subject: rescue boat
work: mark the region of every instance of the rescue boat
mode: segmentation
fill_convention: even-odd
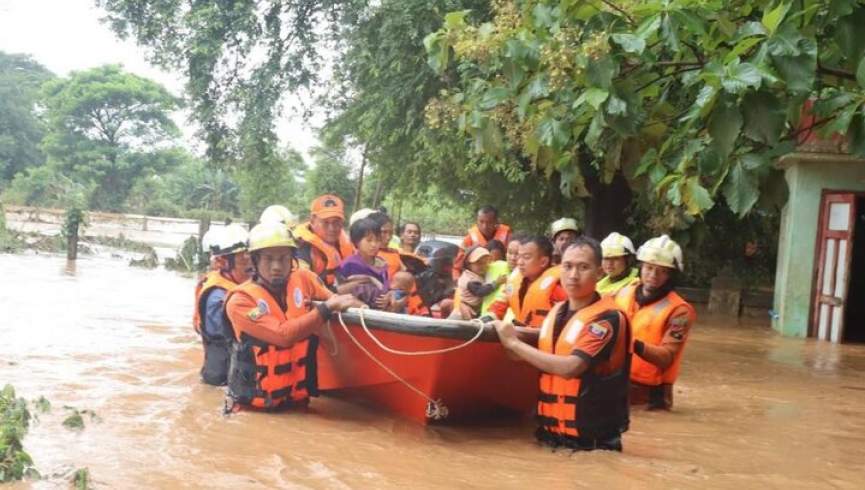
[[[348,398],[386,409],[395,414],[424,424],[443,421],[452,422],[483,417],[526,415],[536,406],[539,372],[530,365],[509,359],[498,342],[496,332],[490,324],[429,318],[353,308],[331,320],[330,327],[336,342],[330,346],[324,341],[318,350],[318,384],[323,394]],[[522,329],[520,336],[537,336],[533,329]]]

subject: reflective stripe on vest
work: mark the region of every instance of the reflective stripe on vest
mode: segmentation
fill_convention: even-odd
[[[335,273],[343,258],[346,258],[354,253],[354,248],[344,231],[340,231],[339,244],[339,250],[326,242],[313,232],[307,222],[298,226],[294,230],[295,237],[310,245],[313,249],[310,254],[312,263],[309,264],[310,269],[318,275],[326,285],[333,286],[336,281]],[[317,250],[320,254],[312,253]]]
[[[685,310],[691,322],[697,317],[693,307],[674,291],[656,302],[640,307],[636,301],[636,292],[640,283],[623,288],[615,297],[617,303],[628,315],[633,331],[634,339],[640,340],[649,345],[660,345],[666,332],[669,319],[676,310]],[[671,384],[675,383],[680,369],[684,346],[681,346],[672,364],[664,370],[635,355],[631,367],[631,380],[645,385],[656,386],[662,384]]]
[[[521,302],[519,295],[523,279],[522,275],[518,272],[510,277],[509,307],[513,314],[515,319],[525,325],[535,327],[540,327],[553,305],[552,296],[561,274],[560,266],[555,266],[548,269],[530,284],[524,297]]]
[[[554,339],[557,312],[562,308],[567,308],[567,302],[558,303],[546,318],[539,333],[538,348],[542,352],[565,356],[572,355],[578,338],[583,329],[603,315],[613,311],[620,313],[620,327],[613,341],[612,360],[616,356],[625,356],[618,369],[610,373],[598,374],[592,366],[578,378],[568,379],[548,373],[542,373],[539,380],[538,421],[548,432],[561,436],[597,438],[605,437],[627,431],[629,417],[628,399],[631,337],[627,319],[612,298],[604,297],[591,305],[576,312],[562,329],[557,339]]]
[[[236,402],[257,408],[274,409],[293,402],[303,401],[311,395],[317,395],[316,354],[318,340],[315,335],[286,347],[279,347],[267,343],[244,332],[239,332],[235,326],[236,343],[232,349],[230,369],[228,379],[228,393]],[[228,295],[246,294],[258,304],[264,304],[268,310],[262,314],[274,315],[280,322],[306,313],[310,309],[309,302],[313,290],[310,282],[313,278],[294,272],[288,279],[285,312],[268,291],[253,281],[248,281],[238,286]]]

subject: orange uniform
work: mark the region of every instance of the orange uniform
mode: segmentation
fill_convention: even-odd
[[[400,253],[398,250],[390,248],[382,248],[377,255],[387,263],[388,278],[392,280],[397,272],[407,270],[402,261]]]
[[[635,355],[631,367],[631,378],[633,389],[632,402],[641,403],[648,402],[651,408],[670,408],[672,404],[672,387],[678,377],[685,345],[690,329],[696,320],[696,313],[693,307],[674,291],[651,303],[640,306],[636,299],[638,289],[642,286],[638,283],[621,289],[615,298],[616,302],[627,314],[632,325],[634,339],[641,341],[647,345],[664,347],[673,353],[673,359],[669,366],[662,368],[645,359],[639,355]]]
[[[314,274],[305,270],[295,270],[289,277],[285,294],[279,301],[264,287],[251,280],[241,284],[230,293],[226,301],[226,314],[233,326],[236,342],[232,350],[231,368],[228,379],[228,395],[233,402],[256,408],[270,410],[306,403],[309,396],[317,395],[316,362],[317,337],[315,333],[325,320],[319,311],[312,308],[311,299],[321,300],[329,298],[331,294]]]
[[[469,248],[475,245],[486,246],[489,241],[480,231],[476,225],[473,225],[464,237],[462,241],[462,247],[458,252],[454,260],[454,269],[453,276],[456,281],[458,279],[463,267],[463,263],[465,259],[465,251]],[[502,242],[506,248],[511,238],[511,230],[509,226],[505,224],[498,224],[495,232],[492,238]]]
[[[629,383],[631,332],[625,315],[611,298],[605,297],[576,312],[569,312],[567,302],[558,303],[544,321],[539,334],[538,349],[544,352],[564,356],[575,355],[589,363],[589,368],[578,377],[569,379],[548,373],[541,373],[538,412],[540,426],[537,435],[540,440],[557,445],[562,444],[578,449],[593,449],[599,447],[609,449],[620,449],[619,435],[628,429],[629,421],[628,388]],[[604,447],[604,442],[610,440],[619,447]]]
[[[333,287],[337,281],[335,273],[342,260],[354,253],[354,248],[345,232],[341,232],[338,247],[333,246],[326,242],[312,231],[308,222],[295,227],[294,236],[300,240],[296,257],[300,260],[301,266],[312,271],[319,276],[328,287]]]
[[[512,273],[505,288],[505,297],[497,300],[491,305],[489,311],[499,318],[504,318],[508,308],[512,312],[516,321],[527,326],[540,327],[554,304],[568,299],[567,294],[560,283],[561,266],[554,266],[544,271],[539,277],[532,282],[525,278],[517,271]]]

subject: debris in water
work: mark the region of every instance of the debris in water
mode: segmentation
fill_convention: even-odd
[[[89,470],[87,467],[76,470],[72,478],[72,484],[76,490],[87,490],[91,488],[90,484],[91,480]]]
[[[64,426],[71,430],[83,430],[85,426],[83,415],[89,415],[90,421],[101,422],[101,418],[96,413],[89,409],[79,410],[74,407],[68,406],[64,406],[64,408],[72,412],[62,423]]]

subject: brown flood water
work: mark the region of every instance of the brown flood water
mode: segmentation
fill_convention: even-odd
[[[13,484],[10,488],[66,488],[71,470],[87,466],[98,488],[346,488],[521,487],[574,488],[600,485],[609,488],[865,488],[865,346],[843,346],[779,337],[766,328],[699,324],[689,344],[672,414],[634,411],[623,454],[552,452],[532,443],[532,422],[508,420],[477,426],[421,427],[368,408],[329,398],[314,399],[309,412],[273,415],[244,413],[225,419],[221,413],[223,390],[199,384],[200,347],[190,325],[193,280],[169,272],[130,269],[122,261],[87,258],[71,268],[59,257],[0,255],[0,272],[7,280],[0,288],[0,384],[11,382],[25,399],[49,398],[54,408],[33,425],[24,443],[46,480]],[[94,410],[102,419],[75,433],[62,427],[65,405]]]

